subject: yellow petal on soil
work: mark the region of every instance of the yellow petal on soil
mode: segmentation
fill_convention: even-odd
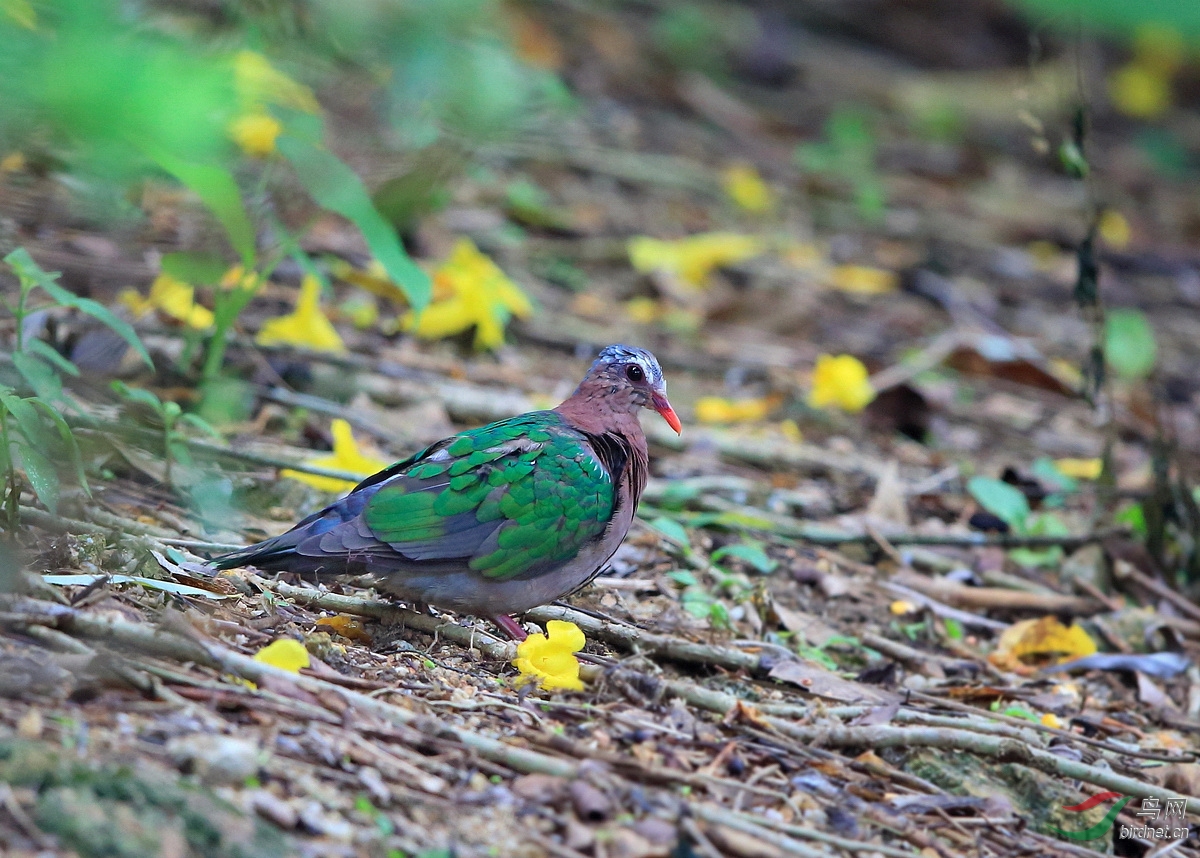
[[[422,339],[441,339],[475,328],[474,346],[478,349],[496,349],[504,343],[504,327],[512,317],[527,317],[533,313],[532,303],[526,294],[487,256],[480,251],[470,239],[461,239],[448,259],[433,275],[434,301],[419,316],[409,313],[404,317],[403,327]]]
[[[1160,117],[1168,111],[1172,104],[1171,84],[1169,78],[1154,70],[1136,63],[1130,63],[1119,68],[1110,75],[1108,82],[1108,92],[1114,107],[1121,113],[1134,118],[1149,119]]]
[[[0,159],[0,174],[11,172],[18,172],[24,169],[26,164],[26,160],[24,154],[19,151],[12,152]]]
[[[295,312],[269,320],[263,324],[255,338],[255,342],[260,345],[289,345],[316,351],[342,352],[346,350],[341,337],[320,308],[320,282],[310,274],[303,278]]]
[[[834,288],[847,293],[863,295],[874,295],[883,294],[893,291],[898,287],[899,279],[895,272],[868,266],[856,265],[838,265],[830,273],[830,285]]]
[[[870,381],[866,367],[856,357],[849,355],[832,356],[820,354],[813,372],[811,389],[807,401],[810,407],[821,409],[836,407],[851,413],[860,411],[873,400],[875,393]]]
[[[545,689],[583,690],[584,686],[579,676],[580,663],[574,654],[586,645],[585,636],[575,623],[553,620],[547,623],[547,634],[531,634],[517,646],[517,658],[512,663],[521,672],[515,684],[519,685],[533,681]]]
[[[1075,458],[1063,458],[1054,461],[1056,469],[1065,476],[1075,479],[1095,480],[1100,477],[1104,465],[1100,458],[1083,459]]]
[[[1128,221],[1120,212],[1113,209],[1106,209],[1099,220],[1098,231],[1105,243],[1116,250],[1123,250],[1128,246],[1131,236],[1131,231]]]
[[[1054,615],[1034,620],[1026,620],[1013,624],[1001,634],[996,649],[989,657],[989,661],[1003,669],[1019,671],[1028,666],[1041,666],[1087,656],[1096,653],[1096,644],[1079,625],[1064,626]]]
[[[1059,717],[1052,713],[1044,713],[1040,719],[1040,723],[1045,726],[1056,729],[1064,729],[1064,725]]]
[[[737,206],[748,212],[759,213],[771,210],[775,204],[775,196],[753,165],[743,162],[736,162],[725,169],[722,174],[722,185],[726,193]]]
[[[309,466],[343,471],[358,475],[360,479],[371,475],[385,468],[391,463],[361,451],[353,435],[352,428],[346,420],[338,418],[331,421],[331,433],[333,437],[333,450],[330,454],[306,460],[305,464]],[[303,473],[290,469],[280,471],[281,476],[297,480],[320,490],[335,493],[351,490],[356,483],[351,481]]]
[[[765,250],[765,243],[757,237],[731,233],[717,232],[697,235],[673,241],[666,241],[643,237],[631,238],[627,247],[632,266],[641,273],[649,273],[660,270],[666,271],[695,286],[703,285],[710,273],[717,268],[754,258]]]
[[[889,607],[890,612],[896,616],[902,616],[913,613],[917,610],[917,606],[909,601],[901,600],[896,600],[891,603]]]
[[[638,324],[650,324],[660,319],[662,315],[662,309],[659,302],[649,297],[639,296],[628,300],[624,305],[625,312],[631,321]]]
[[[761,422],[780,404],[781,399],[777,395],[769,397],[735,400],[718,397],[701,397],[694,406],[695,419],[700,423],[715,424]]]
[[[297,674],[303,668],[309,667],[311,663],[309,654],[303,644],[291,638],[280,638],[261,649],[253,656],[254,660]]]
[[[205,307],[196,303],[194,299],[194,287],[165,273],[161,273],[152,284],[148,296],[143,300],[135,290],[124,290],[117,299],[136,316],[140,316],[151,309],[155,309],[198,330],[206,330],[214,324],[213,314]]]
[[[264,111],[255,111],[239,116],[230,123],[228,130],[230,137],[244,153],[253,157],[265,157],[276,153],[276,141],[283,129],[282,123]]]
[[[293,108],[310,113],[318,113],[319,106],[310,88],[301,84],[274,68],[266,57],[254,51],[242,50],[237,53],[234,59],[234,83],[239,100],[245,110],[250,110],[270,104]]]

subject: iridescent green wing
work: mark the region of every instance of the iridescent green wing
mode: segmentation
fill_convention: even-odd
[[[500,579],[533,575],[558,567],[604,533],[615,507],[616,493],[612,476],[590,451],[583,435],[565,424],[556,412],[538,412],[462,433],[449,442],[433,446],[402,472],[387,479],[368,501],[362,516],[375,537],[414,561],[442,562],[459,561],[486,577]]]

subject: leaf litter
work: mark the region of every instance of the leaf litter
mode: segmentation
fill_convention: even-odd
[[[1086,330],[1069,299],[1073,262],[1052,222],[1084,225],[1075,193],[1046,162],[970,129],[960,144],[890,133],[856,107],[837,111],[824,129],[789,127],[767,92],[749,87],[737,103],[802,145],[792,174],[756,146],[731,163],[730,113],[706,101],[706,121],[672,114],[666,92],[624,106],[653,160],[615,159],[600,119],[582,120],[588,142],[567,159],[551,147],[496,157],[505,180],[537,175],[558,218],[515,239],[493,206],[486,177],[465,178],[459,199],[421,228],[446,265],[433,273],[431,316],[389,308],[397,327],[436,341],[421,345],[375,328],[337,331],[317,302],[317,281],[303,277],[296,313],[280,318],[251,303],[244,322],[261,336],[232,341],[233,359],[246,365],[257,410],[220,443],[184,439],[200,468],[173,492],[99,443],[86,449],[110,475],[93,483],[94,500],[64,491],[58,517],[28,510],[20,592],[2,596],[0,759],[3,844],[14,854],[447,855],[1005,855],[1061,848],[1048,833],[1082,794],[1111,790],[1142,798],[1196,795],[1198,610],[1173,586],[1126,516],[1110,528],[1101,513],[1123,504],[1163,534],[1146,499],[1168,490],[1155,469],[1194,469],[1200,430],[1194,419],[1196,342],[1185,278],[1161,276],[1169,245],[1126,248],[1131,228],[1155,216],[1132,202],[1106,262],[1105,298],[1118,307],[1102,329],[1113,374],[1107,415],[1068,393],[1052,361],[1082,365]],[[550,632],[526,655],[479,623],[394,605],[353,584],[261,578],[250,571],[205,575],[204,556],[283,529],[349,483],[312,483],[366,472],[444,434],[443,423],[477,424],[562,398],[593,346],[623,339],[651,345],[664,361],[673,393],[695,415],[681,440],[648,421],[655,472],[637,527],[596,586],[525,617]],[[424,407],[438,418],[382,433],[380,458],[364,453],[351,431],[351,389],[380,409]],[[32,242],[35,257],[96,275],[114,307],[121,286],[106,259],[80,251],[53,225]],[[145,276],[138,305],[199,329],[210,324],[196,292]],[[608,30],[592,22],[584,51],[624,97]],[[1163,108],[1128,71],[1111,79],[1124,113]],[[911,365],[912,397],[881,406],[881,375]],[[176,353],[187,332],[138,320],[157,354]],[[818,37],[812,74],[834,74],[841,55]],[[337,293],[382,267],[338,262]],[[1174,462],[1157,453],[1156,420],[1176,426]],[[935,416],[912,438],[901,431],[916,400]],[[578,310],[569,271],[583,272],[595,313]],[[283,380],[305,398],[297,410],[267,397]],[[116,428],[104,402],[87,402],[92,427]],[[121,443],[162,458],[150,437],[131,432]],[[1150,373],[1174,393],[1148,399]],[[1171,184],[1151,173],[1145,180],[1178,202]],[[694,188],[699,173],[731,200]],[[275,479],[287,467],[305,482]]]

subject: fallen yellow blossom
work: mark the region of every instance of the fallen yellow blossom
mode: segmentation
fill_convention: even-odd
[[[834,406],[851,413],[859,412],[874,399],[875,392],[869,380],[867,369],[858,359],[850,355],[831,356],[820,354],[813,372],[811,389],[807,401],[811,408],[826,409]]]
[[[866,295],[884,294],[895,290],[899,282],[898,275],[894,272],[864,265],[840,265],[833,268],[830,274],[830,285],[837,290],[853,294]]]
[[[320,309],[320,282],[313,275],[306,275],[302,281],[300,295],[293,313],[269,320],[263,324],[255,338],[255,342],[260,345],[290,345],[315,351],[344,352],[345,348],[343,341],[329,320]]]
[[[586,643],[585,636],[576,624],[564,621],[552,620],[547,623],[547,634],[531,634],[517,646],[517,658],[512,663],[521,672],[515,684],[520,685],[533,681],[544,689],[583,690],[584,686],[579,676],[580,664],[574,653],[582,649]]]
[[[261,649],[253,656],[254,660],[266,664],[297,674],[303,668],[309,667],[311,663],[309,654],[303,644],[291,638],[282,638],[274,641]]]
[[[1100,477],[1104,465],[1100,458],[1083,459],[1075,458],[1063,458],[1054,461],[1056,469],[1065,476],[1075,479],[1095,480]]]
[[[331,454],[313,458],[305,461],[306,465],[357,474],[364,478],[381,470],[391,463],[362,452],[353,436],[352,428],[346,420],[338,418],[331,421],[331,433],[333,437],[333,449]],[[337,493],[352,489],[356,483],[352,481],[303,473],[290,469],[280,471],[281,476],[297,480],[322,491]]]
[[[1097,650],[1094,642],[1083,628],[1075,624],[1066,627],[1053,615],[1034,620],[1026,620],[1015,623],[1002,633],[995,649],[988,657],[989,662],[1003,670],[1026,674],[1032,669],[1094,654]]]
[[[702,286],[713,269],[754,258],[764,252],[766,245],[760,238],[745,235],[718,232],[697,235],[673,241],[666,241],[643,237],[636,237],[630,240],[627,247],[631,263],[636,270],[645,274],[661,270],[675,275],[691,285]]]
[[[703,397],[697,400],[694,409],[695,418],[699,423],[716,424],[758,422],[762,421],[780,404],[781,398],[777,396],[734,400],[719,397]]]
[[[1056,729],[1063,729],[1064,727],[1063,723],[1059,717],[1052,713],[1044,713],[1040,719],[1040,723],[1044,726]]]
[[[662,318],[663,311],[659,302],[652,298],[644,296],[640,296],[627,300],[624,305],[625,312],[631,321],[637,324],[650,324]]]
[[[533,306],[526,294],[487,256],[480,251],[470,239],[461,239],[448,259],[433,275],[433,301],[418,317],[410,312],[404,318],[403,326],[423,339],[439,339],[458,334],[473,327],[475,331],[474,345],[478,349],[496,349],[504,343],[504,328],[511,317],[526,317],[532,314]]]
[[[264,55],[250,50],[241,50],[234,57],[234,83],[236,92],[243,110],[247,112],[272,104],[296,109],[310,113],[319,112],[319,106],[311,89],[297,82],[275,68]]]
[[[228,130],[230,137],[245,154],[255,157],[264,157],[274,154],[276,150],[276,141],[283,129],[282,123],[266,112],[257,110],[240,116],[230,123]]]
[[[194,297],[194,287],[166,273],[160,273],[151,286],[148,296],[143,299],[135,289],[124,290],[117,299],[136,316],[140,316],[151,310],[157,310],[197,330],[204,330],[212,326],[214,322],[213,313],[205,307],[196,303]]]
[[[759,213],[770,211],[775,205],[775,198],[771,189],[762,178],[754,166],[744,162],[734,162],[722,172],[722,186],[726,193],[737,206],[748,212]]]
[[[23,153],[19,151],[12,152],[0,159],[0,174],[11,172],[18,172],[24,169],[26,165],[26,159]]]
[[[1114,107],[1120,112],[1128,116],[1141,119],[1153,119],[1161,116],[1169,110],[1172,103],[1171,82],[1169,78],[1153,68],[1149,68],[1136,62],[1132,62],[1117,69],[1110,75],[1108,82],[1108,93]]]
[[[1106,209],[1100,218],[1098,225],[1098,232],[1106,244],[1117,250],[1123,250],[1128,246],[1131,236],[1131,231],[1128,221],[1120,212],[1113,209]]]
[[[889,604],[889,611],[895,616],[902,616],[913,613],[917,610],[917,606],[913,603],[905,600],[895,600]]]

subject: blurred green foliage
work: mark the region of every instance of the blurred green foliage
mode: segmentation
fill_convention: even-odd
[[[1013,0],[1014,4],[1036,18],[1063,29],[1074,30],[1079,24],[1117,36],[1130,37],[1140,25],[1155,24],[1174,29],[1187,40],[1200,40],[1200,4],[1192,0],[1140,0],[1136,3],[1125,0]]]
[[[411,223],[437,189],[424,193],[399,216],[379,211],[359,178],[327,148],[327,123],[341,140],[353,133],[374,151],[410,158],[437,143],[457,152],[528,129],[564,100],[562,86],[553,75],[527,66],[512,52],[498,0],[368,0],[351,4],[319,0],[291,4],[222,2],[194,4],[140,0],[7,0],[0,9],[0,152],[19,151],[42,172],[70,174],[72,188],[123,188],[143,177],[170,175],[193,191],[213,213],[246,269],[271,267],[286,252],[256,246],[283,226],[261,215],[261,195],[279,175],[276,151],[281,151],[296,180],[323,206],[347,217],[362,231],[371,250],[417,308],[429,300],[429,280],[406,256],[390,224]],[[305,86],[353,94],[354,107],[335,104],[335,110],[356,114],[352,123],[320,112]],[[255,119],[253,144],[230,132],[249,115]],[[422,172],[448,179],[465,161],[457,154],[450,170]],[[260,74],[247,93],[245,58]]]

